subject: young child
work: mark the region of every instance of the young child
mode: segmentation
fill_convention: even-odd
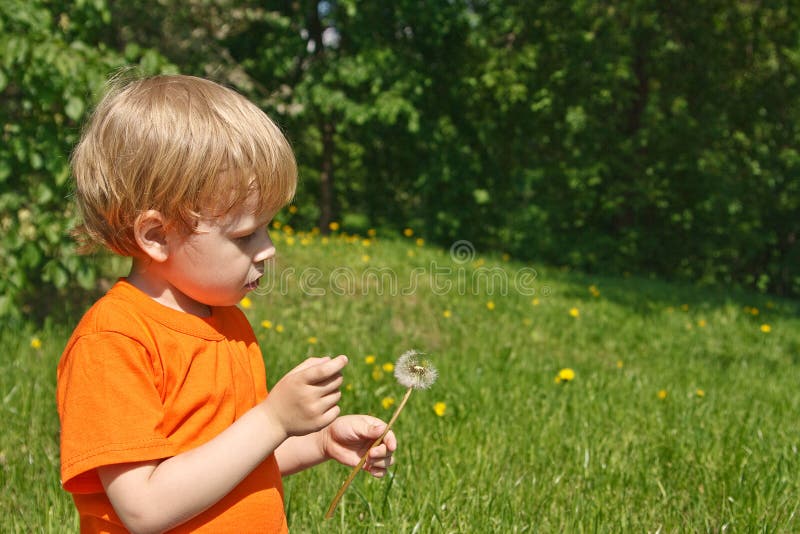
[[[186,76],[158,76],[115,87],[99,104],[72,157],[76,197],[84,222],[78,230],[86,239],[133,259],[130,275],[120,280],[85,314],[71,337],[58,367],[57,403],[61,424],[61,477],[80,514],[81,532],[158,532],[167,530],[201,532],[287,532],[281,478],[331,458],[352,467],[386,426],[381,420],[363,415],[339,416],[341,372],[348,358],[310,358],[293,369],[267,393],[264,362],[251,326],[235,304],[256,286],[275,250],[266,229],[273,215],[293,197],[296,184],[296,164],[290,146],[278,128],[262,111],[237,93],[209,81]],[[385,475],[397,443],[391,432],[371,453],[367,468],[376,478]]]

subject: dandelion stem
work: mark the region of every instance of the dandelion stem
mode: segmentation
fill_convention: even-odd
[[[370,450],[380,444],[386,436],[406,404],[414,388],[408,387],[402,400],[389,421],[381,436],[376,439],[362,457],[359,462],[352,470],[331,502],[325,515],[325,519],[329,519],[333,517],[334,512],[339,502],[347,489],[354,479],[358,472],[362,469],[368,458]]]

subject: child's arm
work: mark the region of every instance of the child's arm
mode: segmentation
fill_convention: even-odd
[[[346,415],[338,418],[331,424],[320,431],[308,435],[289,438],[275,450],[275,455],[282,475],[292,474],[332,458],[348,466],[355,466],[367,449],[381,434],[387,425],[379,419],[365,415]],[[396,450],[397,442],[394,434],[391,430],[384,439],[382,444],[370,450],[370,456],[364,468],[374,476],[380,478],[393,463],[392,453]]]
[[[228,493],[287,438],[312,433],[329,426],[338,416],[339,388],[342,382],[341,369],[348,363],[345,356],[334,358],[310,358],[291,371],[274,386],[267,399],[250,410],[224,431],[208,442],[194,449],[165,460],[113,465],[98,468],[99,477],[115,510],[128,529],[135,532],[162,531],[183,523],[213,505]]]

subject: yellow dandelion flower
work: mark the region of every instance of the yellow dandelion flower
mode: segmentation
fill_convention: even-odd
[[[271,321],[269,320],[264,320],[261,322],[261,326],[266,329],[271,329],[273,325]]]
[[[286,224],[288,225],[284,225],[283,230],[283,232],[287,235],[292,235],[294,234],[294,230],[291,225]]]
[[[682,311],[687,312],[688,312],[689,309],[689,305],[687,304],[682,304],[680,307]]]
[[[531,304],[534,306],[538,306],[540,305],[540,301],[538,298],[534,298],[533,300],[532,298]]]
[[[424,246],[425,242],[426,241],[422,238],[417,238],[416,241],[415,240],[417,246],[420,247]]]
[[[321,238],[321,242],[323,245],[327,245],[329,242],[329,238],[327,237],[323,237]]]
[[[282,224],[280,221],[276,220],[274,222],[273,220],[272,227],[275,229],[280,229],[282,225]]]
[[[767,301],[766,306],[769,309],[773,309],[775,306],[774,302],[770,301]]]
[[[407,256],[410,257],[414,257],[415,255],[415,251],[409,249],[408,251],[407,249]]]
[[[247,297],[245,297],[241,299],[240,303],[239,303],[242,308],[247,309],[248,309],[252,307],[252,300]]]
[[[695,394],[696,392],[696,396],[701,398],[705,396],[705,391],[702,389],[697,388]]]
[[[487,309],[490,310],[490,311],[495,309],[495,303],[492,301],[488,301],[486,304]]]
[[[590,285],[589,287],[589,291],[593,296],[593,297],[597,298],[600,296],[600,292],[596,286],[594,285]]]
[[[624,365],[622,360],[618,360],[616,363],[617,368],[622,369]]]
[[[437,416],[441,417],[445,415],[447,407],[447,405],[443,402],[438,402],[434,404],[433,409]]]
[[[305,238],[301,239],[300,244],[303,246],[307,246],[311,243],[311,239],[304,237]]]
[[[284,326],[280,324],[279,324],[275,327],[275,331],[279,333],[283,333],[284,331]]]
[[[759,314],[760,313],[758,308],[754,307],[753,306],[750,310],[750,314],[754,316],[758,316]]]
[[[294,245],[296,241],[294,237],[290,236],[286,238],[286,243],[288,246],[292,246]]]
[[[409,228],[405,228],[403,231],[403,235],[407,237],[412,237],[414,233],[413,229]]]
[[[707,321],[704,319],[700,319],[697,324],[700,328],[705,328],[707,325]]]
[[[369,365],[371,365],[375,363],[376,359],[377,358],[373,355],[367,355],[365,358],[365,363]]]
[[[382,405],[384,409],[388,409],[395,404],[395,399],[392,397],[384,397],[381,402]]]
[[[510,255],[507,253],[503,253],[501,257],[503,261],[508,262],[510,259]]]
[[[365,247],[370,247],[372,243],[369,239],[363,239],[361,242],[362,246]]]
[[[383,378],[384,374],[380,367],[376,365],[373,369],[371,374],[373,379],[377,381],[381,380]]]
[[[338,231],[340,228],[340,224],[337,222],[333,221],[328,224],[328,228],[332,231]]]
[[[370,237],[375,237],[377,233],[375,229],[373,228],[371,228],[367,230],[367,235]]]
[[[308,343],[313,345],[318,343],[318,338],[314,336],[312,336],[307,339]]]
[[[293,214],[297,213],[298,209],[295,205],[290,205],[288,208],[289,213]]]
[[[365,254],[366,255],[362,255],[361,260],[366,263],[370,261],[370,256]]]
[[[451,310],[447,309],[445,310],[444,310],[442,314],[444,318],[448,318],[452,317],[452,313]]]
[[[575,377],[575,373],[573,369],[569,368],[563,368],[558,372],[557,378],[561,381],[567,382],[572,381]]]
[[[345,390],[348,391],[352,391],[353,389],[353,384],[351,383],[349,383],[345,385]]]
[[[666,390],[664,389],[662,389],[658,391],[657,395],[660,400],[663,400],[667,398],[668,394]]]
[[[382,368],[385,372],[389,373],[393,372],[394,368],[394,364],[390,362],[389,362],[382,364]]]
[[[34,349],[40,349],[42,346],[42,341],[37,337],[33,337],[30,342],[30,347]]]
[[[569,310],[569,315],[574,318],[578,318],[580,314],[580,312],[578,308],[574,307]]]
[[[764,333],[770,333],[771,331],[771,326],[768,324],[762,324],[760,327],[760,331]]]

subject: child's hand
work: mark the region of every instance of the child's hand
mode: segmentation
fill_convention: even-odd
[[[339,389],[343,381],[341,370],[348,362],[347,357],[342,355],[335,358],[309,358],[285,375],[272,389],[263,403],[273,421],[283,429],[287,436],[305,435],[319,430],[331,424],[339,414],[340,409],[337,404],[341,396]]]
[[[355,466],[367,449],[381,434],[387,425],[379,419],[365,415],[346,415],[338,418],[322,431],[322,442],[323,450],[326,456],[350,467]],[[389,466],[394,463],[393,454],[397,447],[397,439],[391,430],[385,437],[382,443],[370,450],[369,457],[364,468],[374,476],[379,478],[384,476]]]

